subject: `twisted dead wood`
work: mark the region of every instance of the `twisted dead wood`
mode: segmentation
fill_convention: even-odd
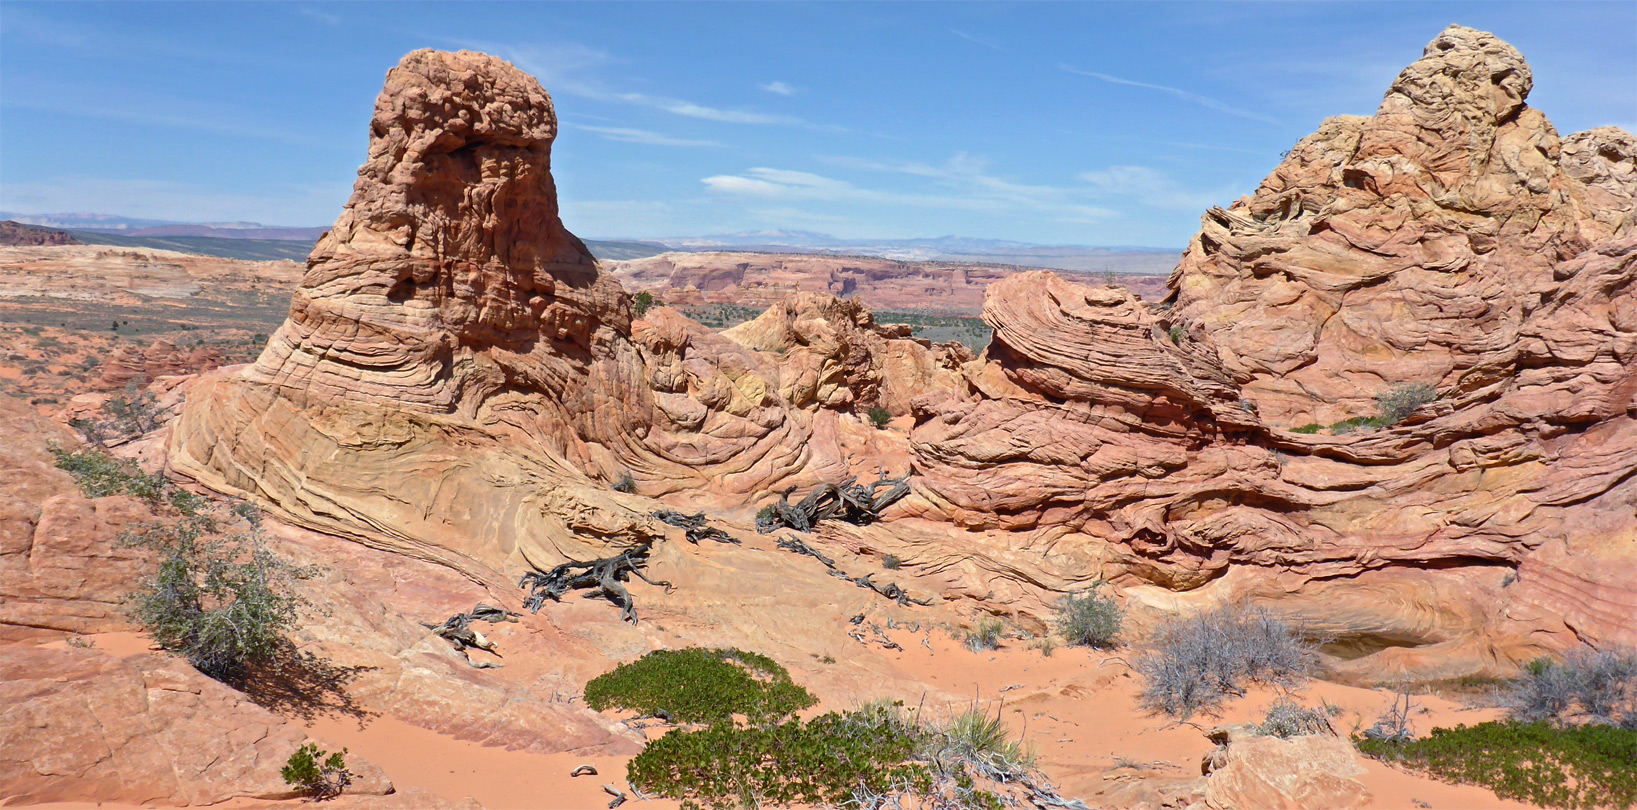
[[[655,518],[667,524],[685,529],[685,539],[696,545],[703,540],[709,539],[718,542],[738,545],[739,541],[730,536],[725,532],[708,524],[702,511],[692,516],[669,509],[662,509],[652,514]]]
[[[622,620],[638,623],[633,598],[623,584],[632,574],[648,584],[665,587],[667,594],[673,587],[670,582],[650,580],[641,570],[647,563],[651,549],[648,545],[626,549],[618,555],[585,562],[572,561],[561,564],[547,572],[529,571],[520,578],[518,587],[531,589],[524,601],[524,607],[536,614],[547,599],[560,602],[562,596],[571,590],[590,589],[585,598],[604,597],[622,608]]]
[[[878,479],[867,486],[856,483],[856,477],[851,477],[839,484],[821,484],[798,503],[791,505],[788,498],[794,491],[794,487],[782,493],[779,500],[756,519],[758,533],[767,534],[784,527],[807,533],[821,520],[838,519],[857,525],[866,525],[879,519],[882,510],[906,496],[910,490],[907,474],[900,478],[890,478],[882,469]]]

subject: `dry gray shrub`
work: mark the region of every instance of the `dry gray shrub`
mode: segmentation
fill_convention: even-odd
[[[1567,724],[1592,723],[1637,728],[1637,654],[1630,650],[1611,649],[1598,651],[1582,648],[1569,652],[1560,663],[1543,658],[1530,663],[1519,677],[1511,682],[1503,695],[1503,701],[1514,717],[1527,721],[1547,720]]]
[[[1153,635],[1147,649],[1135,658],[1134,668],[1146,679],[1141,697],[1144,707],[1185,720],[1200,711],[1212,712],[1227,698],[1243,695],[1245,686],[1255,681],[1289,689],[1303,683],[1315,660],[1314,643],[1304,637],[1297,627],[1263,607],[1235,604],[1164,622]]]

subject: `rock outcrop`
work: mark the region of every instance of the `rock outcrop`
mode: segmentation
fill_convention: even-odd
[[[0,660],[0,693],[8,709],[0,726],[0,784],[8,797],[27,803],[66,801],[108,801],[146,804],[207,805],[234,799],[289,799],[302,794],[283,780],[279,770],[307,737],[301,730],[227,687],[200,674],[181,660],[164,655],[142,654],[122,658],[93,649],[13,645]],[[392,784],[376,766],[355,755],[346,761],[355,778],[349,793],[392,793]]]
[[[911,338],[911,328],[905,325],[878,326],[869,310],[858,303],[821,294],[799,293],[769,307],[759,318],[723,332],[723,336],[747,348],[779,355],[777,363],[769,370],[777,381],[779,393],[792,408],[818,407],[849,410],[859,407],[884,407],[896,414],[908,413],[913,398],[932,391],[953,389],[957,383],[954,370],[974,357],[962,344],[937,344]]]
[[[0,246],[57,246],[79,244],[70,234],[62,231],[19,223],[12,220],[0,221]]]
[[[192,374],[211,371],[223,365],[223,353],[218,346],[200,345],[185,350],[168,340],[159,339],[144,349],[128,344],[119,346],[102,361],[97,387],[109,391],[119,391],[131,384],[145,386],[158,377]]]
[[[856,303],[800,294],[721,336],[664,307],[632,322],[627,296],[559,223],[549,167],[556,118],[544,90],[514,67],[481,54],[417,51],[390,73],[372,120],[370,155],[346,210],[315,250],[287,321],[254,366],[196,383],[170,442],[172,468],[220,491],[255,497],[298,524],[447,565],[485,584],[508,583],[518,571],[662,536],[643,500],[608,491],[627,474],[639,492],[744,516],[772,491],[873,472],[875,462],[913,463],[915,493],[893,509],[917,522],[824,533],[823,542],[882,547],[902,532],[928,567],[966,571],[948,590],[989,601],[1113,577],[1138,604],[1165,610],[1244,595],[1269,597],[1371,657],[1430,674],[1489,671],[1574,640],[1631,643],[1637,584],[1628,561],[1637,524],[1637,313],[1634,139],[1613,128],[1561,138],[1527,105],[1528,66],[1491,35],[1452,26],[1392,85],[1375,117],[1331,119],[1297,147],[1251,197],[1208,213],[1160,303],[1035,272],[994,283],[983,308],[995,339],[980,359],[879,326]],[[1397,422],[1353,431],[1395,383],[1431,385],[1438,398]],[[856,412],[878,405],[915,418],[909,443],[864,427]]]
[[[1103,573],[1210,599],[1250,594],[1279,597],[1284,608],[1415,671],[1479,669],[1573,642],[1637,644],[1628,616],[1637,609],[1637,361],[1637,241],[1630,201],[1637,192],[1633,136],[1611,127],[1560,139],[1542,114],[1525,105],[1530,71],[1515,51],[1491,35],[1451,26],[1394,82],[1375,117],[1333,118],[1299,144],[1252,196],[1208,213],[1172,278],[1170,299],[1148,308],[1119,294],[1041,276],[1013,278],[993,288],[984,312],[996,335],[981,364],[968,368],[966,392],[922,399],[912,444],[927,517],[946,516],[967,527],[1077,531],[1104,559]],[[1344,422],[1377,415],[1377,395],[1414,382],[1433,387],[1438,397],[1397,424]],[[1131,593],[1150,604],[1177,604],[1139,587]]]
[[[535,80],[501,60],[469,52],[416,51],[390,72],[372,118],[369,154],[347,208],[314,251],[286,321],[256,363],[231,375],[202,379],[192,390],[170,446],[172,467],[219,491],[256,497],[298,524],[442,563],[490,585],[515,580],[519,567],[551,567],[566,556],[585,557],[607,545],[651,542],[664,532],[638,501],[610,492],[607,485],[629,474],[644,495],[708,487],[736,507],[774,488],[841,478],[868,460],[848,456],[860,420],[839,410],[875,394],[851,384],[845,396],[823,385],[782,384],[772,353],[756,353],[661,308],[633,327],[628,296],[561,224],[549,165],[556,120],[550,99]],[[873,349],[892,339],[843,305],[831,336],[870,333]],[[935,373],[929,346],[903,339],[902,357],[878,368],[914,367],[923,377]],[[835,342],[810,350],[834,361]],[[803,319],[803,335],[825,331]],[[786,401],[780,385],[803,401]]]

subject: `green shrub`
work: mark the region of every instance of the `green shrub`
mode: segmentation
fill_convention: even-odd
[[[324,800],[341,794],[351,783],[353,776],[343,760],[348,749],[333,753],[324,751],[314,744],[309,743],[300,747],[289,758],[280,773],[287,784],[301,788],[313,800]]]
[[[167,484],[161,476],[144,473],[133,461],[115,458],[103,450],[91,448],[79,451],[70,451],[52,443],[47,446],[56,458],[56,465],[74,477],[81,490],[90,498],[124,494],[135,496],[157,506],[167,491]]]
[[[1171,342],[1179,346],[1185,334],[1184,328],[1179,325],[1175,325],[1168,328],[1167,335]]]
[[[902,561],[898,556],[891,554],[884,554],[880,557],[883,568],[890,570],[897,570],[902,566]]]
[[[911,761],[919,742],[917,731],[885,712],[868,710],[845,714],[827,713],[806,723],[795,719],[773,725],[741,727],[721,722],[700,730],[674,730],[651,742],[627,766],[628,782],[644,793],[681,800],[685,806],[720,808],[793,805],[839,806],[860,786],[883,792],[907,784],[923,792],[931,787],[933,777],[925,766]]]
[[[651,292],[647,291],[642,291],[635,294],[632,298],[632,308],[633,314],[637,317],[642,317],[649,309],[664,306],[663,302],[657,300]]]
[[[1403,742],[1359,738],[1356,742],[1364,753],[1454,782],[1480,785],[1494,791],[1501,798],[1558,808],[1630,807],[1637,803],[1637,730],[1598,725],[1562,728],[1543,722],[1502,721],[1433,730],[1427,738]]]
[[[231,681],[242,676],[250,665],[270,659],[280,644],[282,633],[294,624],[303,601],[292,593],[292,581],[312,575],[315,569],[295,567],[277,557],[253,535],[212,536],[215,525],[207,516],[194,516],[168,524],[151,524],[124,536],[125,543],[158,551],[161,558],[157,569],[131,597],[132,614],[164,648],[182,654],[200,672],[218,680]]]
[[[1058,602],[1057,627],[1068,645],[1107,648],[1114,646],[1121,624],[1121,612],[1113,597],[1098,592],[1100,584],[1079,595],[1067,595]]]
[[[727,722],[737,713],[755,722],[770,722],[816,704],[816,698],[792,681],[787,670],[765,656],[733,649],[688,648],[653,652],[591,680],[585,688],[586,704],[597,711],[618,708],[664,717],[676,723]]]
[[[1420,407],[1437,400],[1437,390],[1427,383],[1401,383],[1377,395],[1378,426],[1383,427],[1399,423]]]
[[[869,422],[878,429],[886,427],[892,417],[890,412],[886,408],[879,406],[870,408],[867,412],[867,417]]]
[[[997,618],[984,618],[978,622],[977,626],[968,632],[963,642],[968,649],[975,651],[997,650],[1005,628],[1004,624]]]
[[[1310,423],[1305,425],[1299,426],[1291,429],[1291,432],[1301,434],[1315,434],[1320,430],[1321,426],[1316,423]]]
[[[621,477],[614,482],[611,487],[614,491],[628,494],[636,492],[636,484],[633,476],[629,473],[624,473]]]

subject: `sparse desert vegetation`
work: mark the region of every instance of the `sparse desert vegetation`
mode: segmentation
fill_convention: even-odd
[[[1142,700],[1149,709],[1183,719],[1218,708],[1227,698],[1242,695],[1247,684],[1258,682],[1289,688],[1303,683],[1315,661],[1315,643],[1303,637],[1300,629],[1265,607],[1236,603],[1184,617],[1168,619],[1157,628],[1132,664],[1144,680]]]

